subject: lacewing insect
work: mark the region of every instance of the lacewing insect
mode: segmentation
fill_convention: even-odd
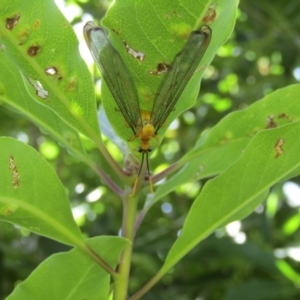
[[[120,55],[109,41],[103,29],[94,25],[93,22],[88,22],[84,27],[84,33],[85,39],[93,57],[119,109],[133,133],[131,141],[137,138],[141,141],[138,150],[142,155],[141,165],[131,195],[134,195],[137,183],[145,159],[149,176],[150,189],[153,194],[153,186],[149,168],[148,155],[152,150],[150,143],[152,137],[158,140],[158,131],[164,124],[169,115],[172,111],[190,79],[196,70],[210,42],[212,33],[211,29],[204,24],[201,29],[192,32],[183,49],[177,54],[168,68],[155,95],[151,112],[140,111],[138,94],[132,77]]]

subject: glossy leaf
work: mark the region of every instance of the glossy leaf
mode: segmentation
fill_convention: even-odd
[[[11,1],[4,0],[1,4],[0,16],[1,20],[0,31],[1,57],[7,57],[14,63],[22,75],[23,80],[18,79],[18,85],[25,85],[29,96],[34,100],[50,109],[66,122],[77,130],[88,135],[99,132],[96,115],[96,109],[93,85],[90,74],[78,51],[78,42],[71,26],[63,16],[52,0],[44,0],[42,6],[39,0]],[[6,89],[11,88],[10,82],[12,78],[8,77],[2,84]],[[11,99],[17,103],[18,99]]]
[[[298,155],[300,148],[300,140],[299,135],[300,125],[300,121],[296,121],[273,129],[264,130],[258,133],[251,141],[237,162],[230,167],[218,177],[210,181],[206,184],[198,197],[193,204],[187,217],[180,235],[172,247],[165,262],[163,269],[169,268],[206,237],[215,230],[221,226],[236,219],[241,219],[251,212],[258,204],[264,200],[263,195],[267,193],[268,189],[277,182],[300,173],[300,161]]]
[[[255,103],[245,110],[232,113],[222,120],[206,134],[199,139],[196,146],[180,160],[188,162],[182,170],[165,183],[158,188],[154,201],[158,200],[183,184],[197,180],[217,175],[223,172],[239,158],[252,138],[261,130],[282,126],[286,124],[300,120],[300,104],[298,100],[298,96],[300,91],[300,85],[296,84],[276,91],[268,95],[263,99]]]
[[[68,252],[53,255],[46,260],[35,269],[28,279],[18,285],[14,291],[6,300],[29,299],[60,300],[67,299],[108,300],[110,285],[110,275],[105,271],[93,260],[80,250],[76,248]],[[119,237],[102,236],[87,240],[86,243],[98,254],[113,268],[117,265],[120,254],[127,241]]]
[[[34,101],[29,96],[25,88],[21,74],[16,66],[7,56],[0,52],[1,59],[0,62],[0,84],[2,88],[0,92],[0,100],[7,104],[12,108],[20,112],[35,123],[40,129],[45,131],[58,141],[61,145],[65,147],[75,155],[81,158],[85,157],[85,151],[83,147],[78,133],[49,108]]]
[[[168,66],[173,59],[183,48],[192,31],[200,28],[204,17],[212,2],[208,0],[197,1],[197,5],[193,2],[183,4],[179,1],[136,1],[132,0],[123,2],[119,1],[114,4],[104,18],[102,24],[108,28],[110,33],[109,37],[113,45],[121,55],[136,85],[140,102],[140,109],[144,111],[151,111],[156,92],[164,74],[161,70],[163,65]],[[200,78],[205,68],[210,62],[218,48],[227,39],[233,28],[236,5],[236,1],[227,1],[221,0],[217,1],[218,17],[210,26],[212,30],[212,40],[196,72],[187,85],[176,105],[159,133],[159,138],[162,138],[168,126],[180,113],[193,105],[198,94]],[[108,118],[118,134],[126,140],[132,138],[132,130],[126,126],[122,114],[116,111],[117,105],[105,84],[102,87],[103,102]],[[139,142],[135,140],[129,144],[135,150],[139,147]],[[151,145],[155,146],[158,142],[152,138]]]
[[[12,223],[26,228],[33,232],[67,244],[81,246],[83,242],[80,231],[75,222],[72,215],[66,192],[59,179],[53,169],[43,157],[31,147],[11,138],[1,137],[0,142],[0,220]]]

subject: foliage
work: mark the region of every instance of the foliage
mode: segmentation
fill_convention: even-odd
[[[300,87],[292,78],[292,73],[300,63],[295,53],[296,35],[291,24],[297,24],[297,2],[271,4],[242,1],[237,16],[237,26],[229,41],[222,46],[232,31],[235,22],[237,1],[191,1],[183,6],[181,1],[115,1],[103,20],[103,25],[110,29],[109,37],[128,67],[138,89],[142,109],[149,110],[149,101],[160,83],[162,77],[153,75],[158,62],[170,63],[183,46],[189,33],[205,20],[213,30],[212,41],[200,65],[159,135],[160,140],[150,160],[154,182],[158,182],[154,195],[149,194],[148,183],[139,184],[136,197],[129,197],[139,159],[138,140],[127,142],[133,133],[126,126],[106,85],[102,83],[101,100],[107,116],[98,115],[92,78],[77,49],[77,40],[70,25],[51,0],[37,1],[2,1],[0,36],[0,99],[3,105],[1,109],[0,170],[0,240],[0,296],[9,299],[108,299],[114,290],[114,299],[125,299],[127,288],[131,299],[213,299],[298,299],[299,267],[288,253],[298,241],[299,214],[285,202],[281,187],[292,178],[297,182],[300,169],[299,150],[300,110],[298,98]],[[100,19],[104,16],[103,8],[95,10],[94,3],[69,1],[69,7],[80,7]],[[127,54],[126,45],[147,54],[143,63]],[[120,167],[122,159],[112,140],[123,150],[125,171]],[[204,76],[199,100],[193,107],[202,75]],[[242,228],[230,235],[230,228],[237,228],[242,223]],[[109,135],[109,139],[99,134],[98,121],[102,133]],[[111,131],[110,122],[122,140]],[[177,123],[178,130],[166,128]],[[13,291],[13,285],[24,279]],[[131,265],[130,282],[127,276]],[[122,237],[117,236],[122,226]],[[109,286],[112,277],[115,286]]]

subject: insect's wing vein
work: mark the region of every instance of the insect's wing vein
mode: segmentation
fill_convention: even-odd
[[[171,112],[190,79],[196,70],[209,44],[211,37],[211,29],[207,26],[203,26],[200,30],[192,32],[190,37],[187,42],[182,51],[177,54],[161,83],[155,96],[152,112],[151,121],[155,129],[156,133],[164,123]]]
[[[138,96],[134,82],[125,64],[117,51],[109,41],[103,29],[95,26],[92,22],[88,22],[85,26],[84,30],[85,38],[95,61],[101,72],[102,76],[115,100],[120,110],[126,121],[135,134],[135,129],[141,117],[140,115],[139,102]]]

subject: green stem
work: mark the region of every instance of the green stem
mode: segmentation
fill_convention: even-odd
[[[93,259],[105,270],[114,278],[118,277],[117,276],[117,274],[104,260],[98,255],[88,246],[85,244],[80,248],[84,251]]]
[[[149,281],[137,292],[128,299],[129,300],[135,300],[139,299],[148,291],[166,274],[167,270],[163,269],[162,269]]]
[[[125,200],[124,198],[123,219],[122,232],[122,236],[130,241],[130,242],[126,247],[123,252],[118,268],[118,275],[115,279],[114,296],[113,300],[123,300],[127,299],[127,295],[131,262],[132,251],[134,238],[134,229],[136,217],[136,213],[137,207],[138,197],[134,196],[129,198],[127,192]]]

